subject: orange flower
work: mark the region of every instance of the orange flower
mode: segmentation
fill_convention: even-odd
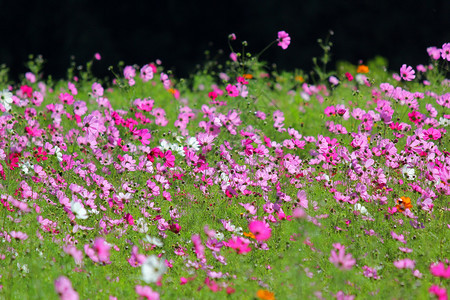
[[[411,203],[411,199],[408,197],[406,197],[402,196],[401,198],[396,201],[397,203],[396,207],[399,212],[402,212],[406,210],[406,209],[410,209],[413,207]]]
[[[251,74],[243,74],[243,77],[246,79],[252,79],[253,77],[253,75]]]
[[[258,298],[264,300],[275,300],[275,298],[274,293],[271,292],[267,290],[258,290],[257,295]]]
[[[304,81],[304,78],[302,76],[298,75],[296,77],[295,75],[295,80],[301,83],[305,82]]]
[[[243,235],[247,237],[251,237],[249,238],[255,239],[255,237],[253,233],[251,232],[248,233],[244,232],[243,231]]]
[[[369,70],[368,66],[364,65],[359,65],[357,69],[357,73],[368,73],[369,71]]]

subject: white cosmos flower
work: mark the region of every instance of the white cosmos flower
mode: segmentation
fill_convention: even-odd
[[[79,202],[73,201],[71,203],[71,209],[75,216],[79,219],[87,219],[88,217],[87,212],[83,205]]]
[[[173,152],[177,152],[179,155],[184,157],[185,155],[183,147],[178,145],[179,144],[172,144],[170,147]]]
[[[196,138],[194,137],[189,137],[191,138],[187,139],[187,144],[189,147],[190,148],[195,149],[193,150],[198,151],[200,148],[200,146]]]
[[[444,127],[448,126],[449,124],[450,126],[450,119],[445,119],[447,118],[440,117],[439,122],[440,125]]]
[[[139,218],[136,222],[136,226],[138,230],[138,232],[142,233],[146,233],[148,230],[148,224],[146,223],[144,218]]]
[[[34,169],[33,165],[28,161],[25,161],[21,166],[21,170],[26,174],[28,175],[30,173],[30,169]]]
[[[153,283],[157,282],[160,277],[164,274],[167,268],[167,267],[163,259],[159,259],[156,255],[152,255],[148,257],[147,257],[146,261],[143,263],[141,268],[142,270],[143,280],[147,283]]]
[[[217,231],[215,235],[215,239],[219,240],[220,241],[224,239],[224,234],[222,232],[218,231]]]
[[[158,147],[162,150],[161,151],[165,152],[170,149],[171,146],[172,145],[165,140],[162,140],[160,146]]]
[[[148,235],[146,235],[145,241],[149,242],[149,243],[154,245],[158,247],[162,247],[163,245],[162,241],[159,239],[155,237],[152,237]]]
[[[409,180],[414,180],[416,176],[415,175],[415,170],[416,169],[407,167],[407,165],[405,165],[402,167],[402,171],[403,177]]]
[[[55,148],[55,153],[54,153],[56,156],[59,162],[60,162],[64,159],[62,159],[62,155],[63,155],[60,148],[57,146],[53,147]]]
[[[11,105],[9,105],[13,102],[12,97],[13,95],[9,90],[5,89],[4,90],[0,92],[0,103],[2,103],[2,104],[7,111],[11,110]]]
[[[354,205],[354,209],[358,211],[362,214],[366,216],[371,216],[368,212],[366,208],[359,203],[357,203]]]

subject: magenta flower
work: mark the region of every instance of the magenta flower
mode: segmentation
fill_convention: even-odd
[[[279,31],[278,34],[278,46],[280,46],[283,50],[287,49],[290,43],[291,39],[289,35],[289,34],[284,31]]]
[[[229,96],[231,97],[235,97],[239,96],[239,92],[238,88],[234,85],[228,84],[226,88],[226,92],[227,91]]]
[[[237,237],[233,235],[231,239],[227,242],[223,242],[224,245],[233,249],[235,249],[238,254],[243,254],[247,253],[251,251],[251,249],[249,246],[250,241],[248,239]]]
[[[434,294],[440,300],[448,300],[447,292],[445,288],[440,288],[440,287],[436,285],[432,285],[429,290],[429,293]]]
[[[255,239],[258,241],[264,241],[268,240],[271,236],[271,229],[265,222],[261,221],[254,221],[249,224],[249,230],[255,235]]]
[[[414,79],[415,77],[415,73],[414,69],[410,66],[408,66],[405,64],[404,63],[400,69],[400,75],[402,79],[406,81],[410,81]]]
[[[432,264],[430,267],[430,271],[433,276],[445,278],[447,279],[450,278],[450,266],[447,266],[447,269],[442,261],[437,264]]]
[[[355,265],[356,261],[352,256],[350,253],[345,254],[345,250],[344,248],[340,248],[339,250],[339,254],[337,254],[335,250],[331,250],[331,255],[329,259],[331,263],[332,263],[337,267],[343,270],[349,270]]]
[[[432,127],[427,130],[423,132],[423,140],[431,140],[429,139],[435,140],[439,140],[441,137],[442,136],[440,131]]]
[[[354,78],[351,73],[347,72],[346,71],[345,75],[349,81],[353,81]]]

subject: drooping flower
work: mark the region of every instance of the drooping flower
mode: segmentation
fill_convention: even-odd
[[[278,46],[280,46],[283,50],[287,49],[291,41],[289,34],[284,31],[279,31],[278,34]]]

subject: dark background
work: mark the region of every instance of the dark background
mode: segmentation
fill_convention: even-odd
[[[317,38],[324,38],[330,30],[334,31],[332,52],[333,61],[346,60],[356,64],[359,59],[367,60],[377,55],[387,57],[390,68],[397,70],[403,63],[414,65],[428,62],[426,48],[430,46],[440,47],[445,42],[450,42],[450,0],[396,1],[375,0],[339,1],[299,0],[255,1],[251,0],[231,1],[177,1],[173,0],[147,1],[129,0],[104,2],[91,0],[27,1],[0,0],[0,63],[5,63],[9,67],[14,78],[27,71],[24,65],[29,54],[42,54],[46,61],[45,74],[58,78],[65,76],[70,63],[70,56],[74,54],[77,64],[85,64],[98,51],[103,59],[94,67],[95,75],[101,77],[109,75],[108,66],[116,66],[121,60],[128,64],[144,64],[161,59],[165,67],[172,69],[177,77],[187,77],[197,64],[202,64],[205,58],[204,52],[209,49],[213,55],[220,49],[224,49],[224,57],[230,53],[226,40],[230,33],[236,33],[238,40],[233,45],[240,50],[242,40],[248,41],[248,52],[257,53],[277,37],[277,31],[284,30],[290,34],[292,41],[288,49],[284,50],[274,44],[261,58],[277,65],[279,69],[291,70],[297,68],[310,71],[312,57],[321,55],[322,51],[317,43]]]

